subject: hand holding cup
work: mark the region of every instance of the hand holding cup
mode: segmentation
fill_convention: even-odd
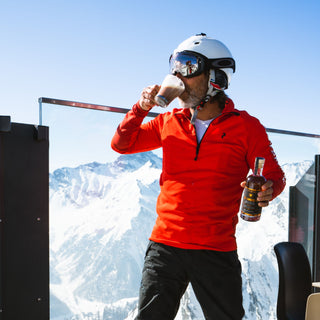
[[[155,98],[155,102],[160,106],[165,108],[166,107],[176,98],[182,94],[184,92],[185,88],[184,84],[182,80],[176,76],[170,74],[165,77],[165,78],[162,83],[159,91]]]
[[[143,89],[139,102],[140,107],[144,110],[147,111],[148,111],[157,104],[155,100],[155,97],[158,92],[160,88],[160,86],[158,85],[153,85]]]

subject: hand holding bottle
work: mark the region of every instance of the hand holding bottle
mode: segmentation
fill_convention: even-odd
[[[262,175],[265,159],[261,157],[256,157],[254,167],[253,173],[247,177],[246,181],[241,183],[241,185],[244,189],[242,200],[241,211],[240,216],[243,220],[250,221],[259,221],[260,219],[262,208],[268,206],[269,202],[272,198],[273,190],[273,181],[267,181],[265,177]]]
[[[269,205],[269,201],[273,200],[272,199],[273,193],[273,181],[269,180],[267,180],[265,184],[262,185],[261,190],[258,194],[258,199],[257,197],[258,203],[258,205],[261,207],[266,207]],[[242,181],[240,185],[244,188],[246,184],[246,181]]]

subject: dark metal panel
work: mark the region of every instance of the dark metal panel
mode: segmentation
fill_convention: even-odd
[[[316,155],[314,163],[312,165],[296,185],[290,187],[289,194],[289,241],[301,243],[307,253],[312,271],[312,280],[315,282],[320,282],[320,155]],[[320,291],[319,289],[313,289],[316,291]]]
[[[0,132],[10,132],[11,128],[11,120],[10,116],[0,116]]]
[[[49,144],[47,127],[40,128],[30,125],[12,123],[10,133],[0,133],[0,205],[1,211],[0,215],[1,245],[2,249],[1,258],[1,294],[2,310],[0,319],[4,320],[27,319],[49,319],[49,190],[49,164],[48,154]]]
[[[313,278],[315,282],[320,282],[320,155],[316,155],[315,158],[315,177],[316,175],[315,184],[315,190],[314,221],[314,246],[313,269]]]
[[[289,189],[289,215],[288,220],[289,218],[288,238],[289,242],[296,242],[296,223],[297,219],[296,204],[296,186],[290,186]]]

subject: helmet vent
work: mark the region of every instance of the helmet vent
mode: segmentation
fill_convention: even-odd
[[[230,65],[230,61],[228,60],[221,60],[217,63],[222,67],[229,67]]]
[[[198,42],[193,43],[196,45],[199,45],[201,43],[197,41]]]

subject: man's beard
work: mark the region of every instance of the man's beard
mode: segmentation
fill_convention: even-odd
[[[184,101],[179,98],[178,99],[179,105],[184,108],[189,108],[197,106],[200,104],[201,99],[200,99],[196,97],[189,97],[188,99]]]
[[[178,101],[180,106],[184,108],[190,108],[198,106],[202,100],[206,96],[200,97],[194,94],[189,94],[187,98],[183,99],[180,98],[182,97],[178,97]],[[183,98],[183,95],[182,96]]]
[[[206,96],[207,90],[207,85],[205,84],[200,84],[202,85],[192,89],[190,87],[186,86],[185,91],[182,95],[178,97],[178,101],[180,106],[184,108],[188,108],[197,107]]]

